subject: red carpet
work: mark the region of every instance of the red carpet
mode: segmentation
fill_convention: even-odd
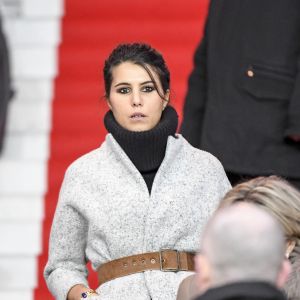
[[[60,187],[65,170],[72,161],[83,154],[99,146],[103,140],[106,133],[102,120],[107,107],[103,98],[102,69],[104,60],[112,49],[119,43],[124,42],[143,41],[149,43],[163,53],[171,72],[171,102],[181,116],[182,105],[187,85],[187,79],[192,67],[192,57],[193,53],[202,33],[204,20],[207,12],[208,0],[154,0],[150,1],[134,0],[127,1],[121,0],[65,0],[65,14],[62,25],[62,43],[59,49],[59,74],[55,82],[55,88],[52,112],[52,124],[50,156],[48,166],[48,189],[45,199],[45,218],[43,224],[43,251],[38,261],[38,286],[35,291],[34,296],[36,300],[49,300],[53,298],[47,290],[42,274],[47,258],[49,233]],[[97,286],[95,276],[91,275],[90,281],[92,288]]]

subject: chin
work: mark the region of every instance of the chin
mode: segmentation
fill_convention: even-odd
[[[141,132],[150,130],[154,127],[144,126],[131,126],[127,129],[130,131]]]

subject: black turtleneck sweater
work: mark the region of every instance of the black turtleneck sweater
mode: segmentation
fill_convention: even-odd
[[[151,130],[138,132],[128,130],[119,125],[115,119],[112,112],[108,111],[104,119],[105,126],[108,132],[112,134],[115,139],[142,175],[147,185],[150,194],[155,175],[165,155],[167,140],[170,135],[175,136],[176,131],[178,124],[178,116],[174,108],[167,106],[163,112],[160,122]]]

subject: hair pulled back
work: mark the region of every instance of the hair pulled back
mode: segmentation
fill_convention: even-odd
[[[164,94],[170,89],[170,73],[164,59],[160,53],[149,45],[144,43],[129,43],[118,45],[111,53],[105,62],[103,71],[105,87],[105,97],[109,100],[111,86],[113,78],[112,77],[112,72],[113,68],[125,62],[131,62],[140,66],[148,73],[159,95],[162,99],[166,100],[160,91],[151,71],[157,74],[161,84]]]

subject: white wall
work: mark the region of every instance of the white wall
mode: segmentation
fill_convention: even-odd
[[[51,103],[53,96],[53,80],[57,74],[57,47],[60,42],[60,21],[63,14],[63,0],[0,0],[5,30],[9,44],[13,82],[16,93],[14,99],[10,102],[7,126],[3,152],[0,158],[0,299],[21,300],[33,300],[33,290],[37,283],[37,257],[41,251],[41,224],[43,218],[44,196],[47,188],[46,183],[49,136],[51,125]]]

